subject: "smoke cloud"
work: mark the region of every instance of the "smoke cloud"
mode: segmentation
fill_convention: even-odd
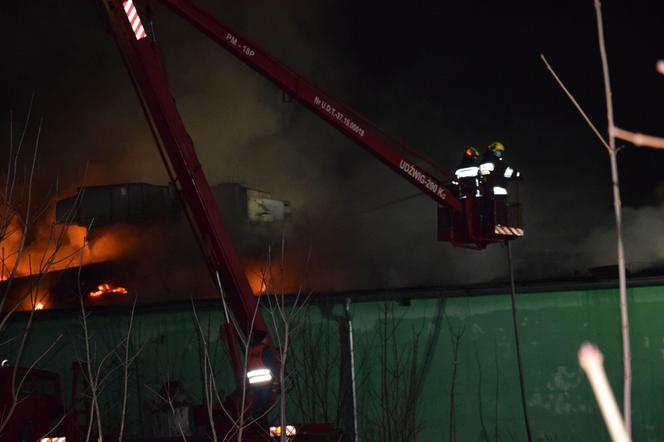
[[[513,243],[519,278],[548,278],[580,272],[612,255],[611,200],[606,156],[540,66],[537,56],[542,49],[571,61],[561,66],[564,74],[579,70],[569,50],[568,37],[553,39],[572,12],[559,5],[559,12],[533,8],[530,22],[523,22],[513,5],[485,7],[434,5],[406,11],[399,5],[380,4],[384,20],[375,19],[376,5],[353,2],[237,2],[212,0],[200,3],[295,70],[452,171],[467,146],[482,147],[499,138],[508,148],[507,159],[523,172],[526,238]],[[300,275],[308,256],[312,256],[304,279],[313,289],[326,290],[478,283],[507,277],[505,247],[496,244],[481,252],[460,250],[436,241],[436,205],[423,196],[407,199],[418,191],[297,103],[287,102],[276,87],[168,12],[160,11],[155,18],[155,31],[164,52],[171,88],[210,182],[238,182],[292,203],[293,221],[266,231],[233,238],[248,262],[263,261],[269,243],[277,252],[284,237],[288,263]],[[39,4],[16,2],[3,15],[10,34],[24,36],[9,48],[3,102],[22,116],[32,89],[37,91],[35,114],[44,117],[39,183],[44,189],[57,179],[62,196],[71,194],[77,186],[137,182],[165,184],[168,179],[117,51],[88,1],[67,10],[56,3]],[[661,259],[658,244],[641,233],[659,231],[662,216],[654,207],[625,212],[629,261],[654,262]],[[163,233],[178,247],[146,260],[144,266],[169,267],[183,282],[203,261],[188,259],[199,254],[190,232]],[[583,102],[601,103],[601,83],[574,76],[572,85],[582,90]],[[594,48],[575,44],[584,61]],[[590,107],[591,116],[601,119],[601,107]],[[580,16],[594,24],[591,7]],[[504,32],[495,33],[495,22],[504,22]],[[30,23],[30,34],[19,32],[25,23]],[[143,232],[149,245],[154,235]],[[402,32],[396,33],[394,23],[402,25]]]

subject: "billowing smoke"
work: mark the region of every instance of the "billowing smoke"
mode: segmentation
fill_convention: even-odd
[[[496,138],[508,145],[508,158],[524,171],[526,238],[513,244],[518,277],[551,277],[583,270],[612,254],[590,252],[606,245],[612,250],[610,191],[605,156],[583,124],[571,125],[576,117],[539,64],[536,30],[526,27],[517,33],[494,32],[495,14],[504,14],[504,10],[462,8],[460,19],[445,5],[436,17],[381,4],[380,9],[403,22],[423,20],[419,26],[410,25],[408,36],[391,31],[386,41],[358,31],[370,26],[357,18],[375,12],[371,6],[351,3],[206,1],[201,4],[318,85],[451,170],[468,144],[481,148]],[[262,237],[234,238],[241,252],[252,262],[262,260],[269,244],[278,253],[283,232],[288,264],[299,270],[310,255],[307,284],[319,290],[479,283],[507,276],[505,248],[497,244],[482,252],[460,250],[436,241],[436,206],[424,196],[407,198],[418,191],[297,103],[290,103],[276,87],[170,13],[158,12],[154,29],[164,51],[171,87],[210,182],[238,182],[292,203],[293,220]],[[71,8],[17,2],[4,14],[10,34],[23,36],[21,44],[9,47],[5,69],[11,89],[2,90],[10,107],[24,114],[26,97],[37,90],[35,113],[44,117],[41,157],[40,185],[47,187],[57,179],[65,195],[79,186],[134,182],[165,184],[168,179],[117,51],[88,1]],[[140,265],[172,268],[186,281],[197,247],[189,233],[174,233],[165,258],[152,257]],[[625,214],[628,242],[638,243],[637,232],[657,229],[655,208]],[[628,245],[628,259],[650,261],[660,257],[654,240],[642,246]],[[606,232],[587,235],[606,222]],[[466,26],[484,19],[492,26]],[[504,53],[505,48],[520,48],[521,53]],[[19,27],[30,22],[29,34]]]
[[[293,204],[293,220],[284,230],[288,265],[300,269],[310,255],[308,269],[302,279],[317,290],[332,290],[479,282],[505,275],[504,248],[497,245],[482,253],[454,249],[436,241],[436,204],[421,196],[396,204],[388,204],[418,192],[350,141],[296,103],[287,103],[279,90],[177,18],[163,12],[157,17],[155,30],[163,46],[172,90],[210,182],[233,181],[268,192]],[[37,101],[46,121],[42,150],[51,171],[69,191],[77,186],[139,181],[163,184],[167,178],[119,56],[90,10],[82,10],[66,21],[76,24],[59,30],[58,44],[69,62],[55,80],[32,74],[41,91]],[[329,40],[325,6],[295,5],[287,8],[271,3],[252,5],[225,2],[208,5],[234,27],[352,106],[368,113],[380,126],[390,128],[451,169],[468,141],[489,143],[491,137],[474,133],[475,125],[457,121],[453,111],[428,100],[408,100],[405,83],[416,84],[422,67],[416,60],[397,76],[389,76],[372,85],[348,68],[355,59],[342,54],[336,42]],[[151,234],[145,233],[145,249],[152,254],[144,265],[189,270],[198,249],[189,234],[170,233],[169,241],[153,242]],[[239,249],[254,261],[263,259],[269,243],[278,255],[282,233],[277,230],[263,240],[236,238]],[[24,8],[18,14],[44,19],[43,10]],[[170,243],[179,253],[164,250],[162,261],[153,255]],[[43,67],[42,63],[22,61],[37,70]],[[41,54],[39,42],[31,49]],[[90,38],[80,39],[78,33],[85,32]],[[434,121],[449,122],[428,127]]]
[[[664,240],[658,233],[664,231],[664,201],[660,198],[654,205],[641,207],[637,209],[631,208],[623,208],[623,237],[627,266],[630,271],[635,272],[650,268],[661,267],[664,262]],[[615,265],[617,261],[616,254],[616,230],[613,218],[609,218],[590,234],[582,247],[589,255],[589,261],[596,266]]]

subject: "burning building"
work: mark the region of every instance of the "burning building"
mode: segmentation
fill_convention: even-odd
[[[185,298],[208,298],[216,296],[216,290],[209,278],[202,255],[186,219],[185,213],[172,187],[138,183],[79,188],[75,195],[57,201],[54,214],[49,219],[49,228],[44,227],[38,230],[25,249],[18,263],[12,261],[11,256],[3,260],[3,281],[13,275],[5,308],[18,305],[20,310],[66,308],[78,307],[80,295],[90,307],[131,304],[136,296],[139,303],[167,302]],[[290,219],[290,203],[272,198],[269,193],[247,188],[237,183],[225,183],[213,187],[215,197],[246,260],[247,275],[255,293],[265,289],[264,261],[258,251],[279,232],[278,225]],[[20,241],[18,236],[11,239],[15,249]],[[5,240],[3,250],[14,250]]]

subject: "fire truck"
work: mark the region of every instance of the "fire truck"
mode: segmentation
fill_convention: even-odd
[[[269,340],[269,331],[261,315],[254,315],[259,301],[250,288],[244,271],[198,158],[191,138],[178,111],[169,87],[160,45],[149,25],[154,17],[152,8],[161,5],[185,20],[223,48],[280,88],[291,99],[300,103],[367,151],[434,201],[438,208],[438,239],[459,247],[482,249],[491,244],[506,242],[524,236],[518,191],[496,199],[490,192],[483,192],[481,197],[456,187],[447,173],[423,154],[391,138],[369,121],[273,57],[257,45],[188,0],[95,0],[105,25],[114,40],[131,79],[155,141],[172,182],[177,189],[198,238],[212,277],[220,292],[227,322],[220,332],[228,343],[237,389],[226,400],[227,410],[239,414],[238,400],[247,384],[241,361],[244,360],[239,342],[245,342],[257,331],[267,335],[268,347],[276,354],[275,344]],[[52,387],[50,396],[36,394],[39,400],[62,406],[58,379],[47,372],[33,371],[33,378],[46,380]],[[228,419],[219,412],[213,423],[223,435],[228,428]],[[68,421],[61,426],[68,441],[79,439],[71,430],[75,425]],[[245,434],[245,440],[262,440],[261,432],[250,428]],[[44,430],[46,424],[35,417],[33,426]],[[2,371],[3,387],[10,371]],[[278,388],[278,381],[272,376],[271,382]],[[17,420],[24,414],[19,410]],[[51,415],[43,413],[44,420]]]

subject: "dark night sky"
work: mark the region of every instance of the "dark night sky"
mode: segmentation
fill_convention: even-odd
[[[533,2],[390,2],[341,0],[312,2],[303,0],[238,2],[207,0],[204,4],[224,21],[331,94],[372,119],[376,124],[431,156],[447,169],[453,169],[464,147],[500,140],[508,147],[508,159],[523,171],[527,237],[514,244],[520,278],[560,276],[614,262],[610,179],[608,156],[548,73],[538,55],[543,52],[600,128],[606,127],[593,1]],[[435,204],[422,197],[381,208],[383,204],[415,193],[412,187],[297,104],[283,104],[279,90],[167,12],[157,16],[157,32],[164,49],[172,88],[211,182],[238,181],[293,202],[294,220],[287,230],[295,261],[309,245],[314,250],[313,276],[319,289],[415,286],[445,283],[467,284],[505,277],[504,246],[494,246],[483,252],[458,250],[435,240]],[[79,185],[87,162],[89,184],[132,181],[163,183],[167,180],[118,54],[90,2],[32,1],[0,5],[4,41],[2,107],[23,116],[32,91],[36,91],[35,112],[45,119],[39,178],[45,184],[58,176],[67,188]],[[655,61],[664,58],[664,5],[661,1],[609,1],[603,5],[617,125],[641,132],[664,136],[664,77],[655,72]],[[663,174],[664,152],[627,147],[619,154],[629,263],[633,268],[662,264],[664,248]],[[2,117],[3,133],[7,133],[7,117]]]

